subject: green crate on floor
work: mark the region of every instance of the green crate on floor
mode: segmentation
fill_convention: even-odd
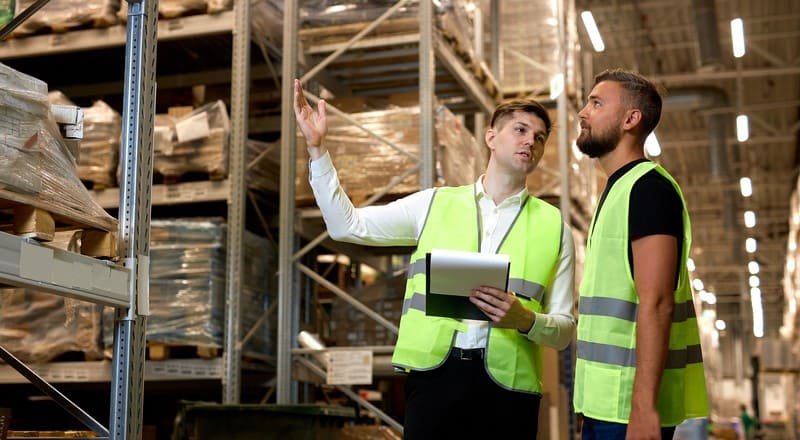
[[[179,411],[173,432],[172,440],[251,440],[289,439],[304,440],[336,440],[340,438],[342,425],[355,420],[355,409],[346,407],[306,404],[295,405],[255,404],[236,404],[232,405],[211,403],[186,402]]]

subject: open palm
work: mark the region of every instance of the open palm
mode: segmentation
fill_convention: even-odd
[[[306,140],[309,148],[317,148],[321,146],[327,131],[327,122],[325,102],[321,99],[318,103],[316,113],[304,96],[301,82],[297,78],[294,81],[294,107],[297,123]]]

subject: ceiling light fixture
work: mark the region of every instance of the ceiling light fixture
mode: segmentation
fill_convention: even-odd
[[[602,38],[593,16],[591,12],[587,10],[581,13],[581,17],[585,28],[588,34],[593,47],[596,52],[603,52],[605,48]]]
[[[696,266],[694,261],[692,258],[688,258],[687,261],[687,269],[691,272],[693,272],[696,268]]]
[[[752,288],[756,288],[760,286],[760,278],[756,275],[751,275],[749,278],[749,286]]]
[[[753,316],[753,332],[755,337],[763,337],[764,335],[763,308],[761,291],[756,287],[751,289],[750,297]]]
[[[754,211],[749,210],[744,213],[744,223],[747,228],[753,228],[756,224],[756,216]]]
[[[696,278],[692,280],[692,285],[697,292],[704,290],[704,284],[701,279],[697,278]]]
[[[750,261],[748,264],[748,270],[750,274],[754,275],[759,273],[760,267],[758,262],[754,261]]]
[[[749,197],[751,196],[753,192],[752,183],[751,179],[748,177],[742,177],[739,182],[740,184],[740,190],[743,197]]]
[[[749,138],[749,119],[747,115],[742,114],[737,116],[736,120],[737,138],[738,142],[746,142]]]
[[[653,132],[646,138],[644,146],[646,153],[651,157],[655,157],[660,156],[662,151],[659,143],[654,132]]]
[[[731,33],[733,52],[734,57],[739,58],[743,56],[746,52],[745,47],[745,43],[743,25],[743,21],[740,17],[735,19],[731,20]]]
[[[751,237],[746,239],[745,243],[746,251],[749,253],[755,253],[757,249],[757,240]]]

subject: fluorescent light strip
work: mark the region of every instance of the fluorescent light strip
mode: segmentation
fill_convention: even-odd
[[[739,58],[743,56],[746,52],[745,47],[745,43],[743,26],[743,22],[741,18],[737,18],[732,20],[731,21],[731,33],[733,52],[734,57]]]
[[[587,10],[581,13],[581,17],[594,49],[597,52],[603,52],[605,48],[602,38],[593,16],[591,12]]]
[[[645,150],[650,157],[656,157],[660,156],[662,151],[658,140],[656,137],[655,133],[652,133],[646,138],[644,146]]]
[[[740,190],[743,197],[750,197],[752,194],[752,182],[750,178],[748,177],[742,177],[739,182],[740,184]]]
[[[749,138],[749,119],[747,115],[738,115],[736,118],[737,140],[740,142],[746,142]]]

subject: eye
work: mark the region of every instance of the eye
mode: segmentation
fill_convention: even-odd
[[[545,136],[540,134],[536,136],[536,141],[543,144],[546,142],[546,138]]]

